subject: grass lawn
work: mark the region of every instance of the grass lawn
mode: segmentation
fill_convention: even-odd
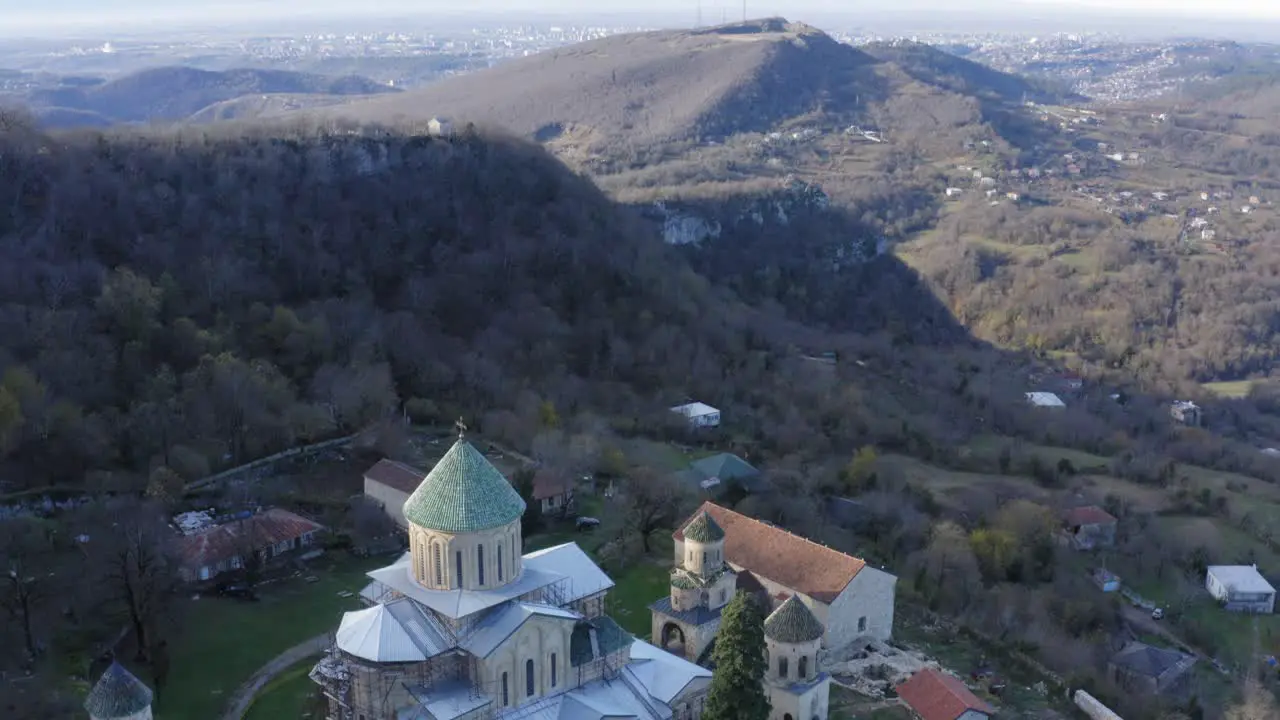
[[[360,607],[359,597],[339,598],[336,593],[343,590],[358,592],[366,583],[364,572],[389,562],[388,556],[361,560],[332,554],[311,565],[319,581],[308,584],[301,578],[291,578],[261,587],[259,603],[211,597],[184,601],[185,620],[183,632],[171,640],[171,667],[169,680],[155,709],[158,720],[215,720],[237,687],[247,680],[257,669],[282,652],[307,639],[336,628],[342,612]]]
[[[646,642],[651,636],[651,617],[648,606],[660,598],[670,594],[670,564],[662,564],[650,559],[635,561],[623,571],[614,575],[615,586],[608,595],[608,613],[625,629]]]
[[[1210,382],[1201,384],[1204,389],[1221,397],[1228,398],[1242,398],[1247,397],[1253,386],[1254,382],[1249,380],[1242,380],[1240,381]]]
[[[244,720],[291,720],[302,717],[314,707],[318,693],[318,686],[309,679],[308,674],[320,657],[312,657],[286,670],[265,686],[255,699],[246,715]]]

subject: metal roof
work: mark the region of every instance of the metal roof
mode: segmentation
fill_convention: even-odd
[[[1254,565],[1229,565],[1208,566],[1207,573],[1212,576],[1223,586],[1231,591],[1243,593],[1274,593],[1275,589],[1261,574]]]
[[[462,618],[528,594],[564,579],[559,573],[526,566],[514,581],[503,586],[489,590],[431,590],[422,586],[412,577],[409,560],[403,559],[395,564],[368,572],[368,577],[386,587],[410,598],[452,619]]]
[[[569,621],[576,621],[582,618],[582,614],[553,606],[533,603],[517,603],[513,602],[496,610],[486,618],[460,643],[460,647],[478,657],[485,658],[493,652],[529,619],[536,616],[546,617]]]
[[[1065,403],[1055,394],[1051,392],[1035,391],[1037,392],[1027,392],[1025,395],[1029,402],[1038,407],[1065,407]]]
[[[135,676],[118,663],[113,662],[94,686],[85,701],[84,707],[91,717],[100,720],[112,720],[131,716],[149,707],[152,701],[152,691]]]
[[[560,602],[567,604],[609,589],[614,587],[614,581],[596,565],[594,561],[575,543],[570,542],[523,555],[523,566],[568,578],[568,591]]]
[[[719,413],[719,410],[711,406],[701,402],[694,402],[669,408],[672,412],[676,412],[690,418],[694,418]]]
[[[403,509],[406,519],[414,525],[447,533],[467,533],[503,526],[519,520],[526,507],[524,500],[506,478],[472,445],[460,437],[436,464],[406,502]]]
[[[699,678],[712,678],[711,671],[641,640],[635,640],[630,649],[631,662],[627,667],[628,672],[642,684],[648,694],[667,705],[684,690],[690,683]]]
[[[335,637],[338,648],[344,652],[365,660],[382,663],[423,661],[447,650],[450,644],[432,627],[431,623],[411,601],[402,599],[389,605],[378,605],[362,610],[345,613]]]

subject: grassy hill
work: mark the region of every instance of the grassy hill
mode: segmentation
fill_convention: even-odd
[[[35,93],[25,100],[49,127],[66,127],[100,123],[90,121],[101,117],[113,123],[183,120],[211,106],[248,95],[268,95],[283,94],[333,96],[369,95],[396,92],[393,88],[359,77],[332,77],[314,74],[275,70],[245,69],[211,71],[179,66],[169,66],[140,71],[93,86],[67,86]]]
[[[597,150],[619,143],[637,145],[722,138],[741,132],[770,130],[781,121],[823,108],[848,114],[888,90],[871,69],[872,59],[810,27],[773,19],[706,30],[651,32],[610,37],[550,51],[458,77],[394,97],[342,107],[341,113],[363,119],[444,116],[485,124],[496,124],[545,141],[569,137]]]

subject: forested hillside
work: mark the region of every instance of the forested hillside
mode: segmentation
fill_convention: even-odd
[[[10,465],[9,482],[19,487],[101,480],[133,488],[156,466],[168,465],[186,479],[305,441],[346,433],[403,408],[423,420],[463,413],[501,431],[519,412],[546,402],[570,415],[586,410],[654,428],[668,421],[664,408],[687,396],[713,398],[771,453],[816,452],[873,439],[891,446],[935,444],[974,423],[963,419],[997,412],[1012,432],[1023,416],[1018,390],[964,379],[998,372],[999,357],[962,340],[953,353],[899,360],[893,327],[865,338],[816,337],[786,322],[778,310],[753,310],[699,276],[644,223],[534,146],[505,138],[468,135],[448,141],[386,130],[303,126],[43,136],[12,117],[0,137],[0,238],[0,326],[3,336],[0,420]],[[913,379],[908,387],[869,376],[839,391],[792,362],[794,347],[819,347],[860,352]],[[896,300],[905,310],[933,299],[912,284]],[[911,330],[903,313],[896,338]]]

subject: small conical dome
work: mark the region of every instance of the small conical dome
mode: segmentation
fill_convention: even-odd
[[[725,532],[715,521],[706,510],[704,510],[684,528],[683,533],[685,539],[700,543],[710,543],[725,539]]]
[[[473,446],[460,437],[407,500],[403,509],[406,520],[417,526],[446,533],[469,533],[502,526],[519,520],[527,505],[507,479]]]
[[[150,707],[152,700],[152,691],[135,676],[119,664],[114,663],[107,669],[88,695],[84,707],[91,717],[100,720],[109,720],[129,717]]]
[[[793,595],[765,619],[764,628],[765,636],[777,642],[792,644],[798,644],[821,639],[825,631],[824,627],[803,602]]]

